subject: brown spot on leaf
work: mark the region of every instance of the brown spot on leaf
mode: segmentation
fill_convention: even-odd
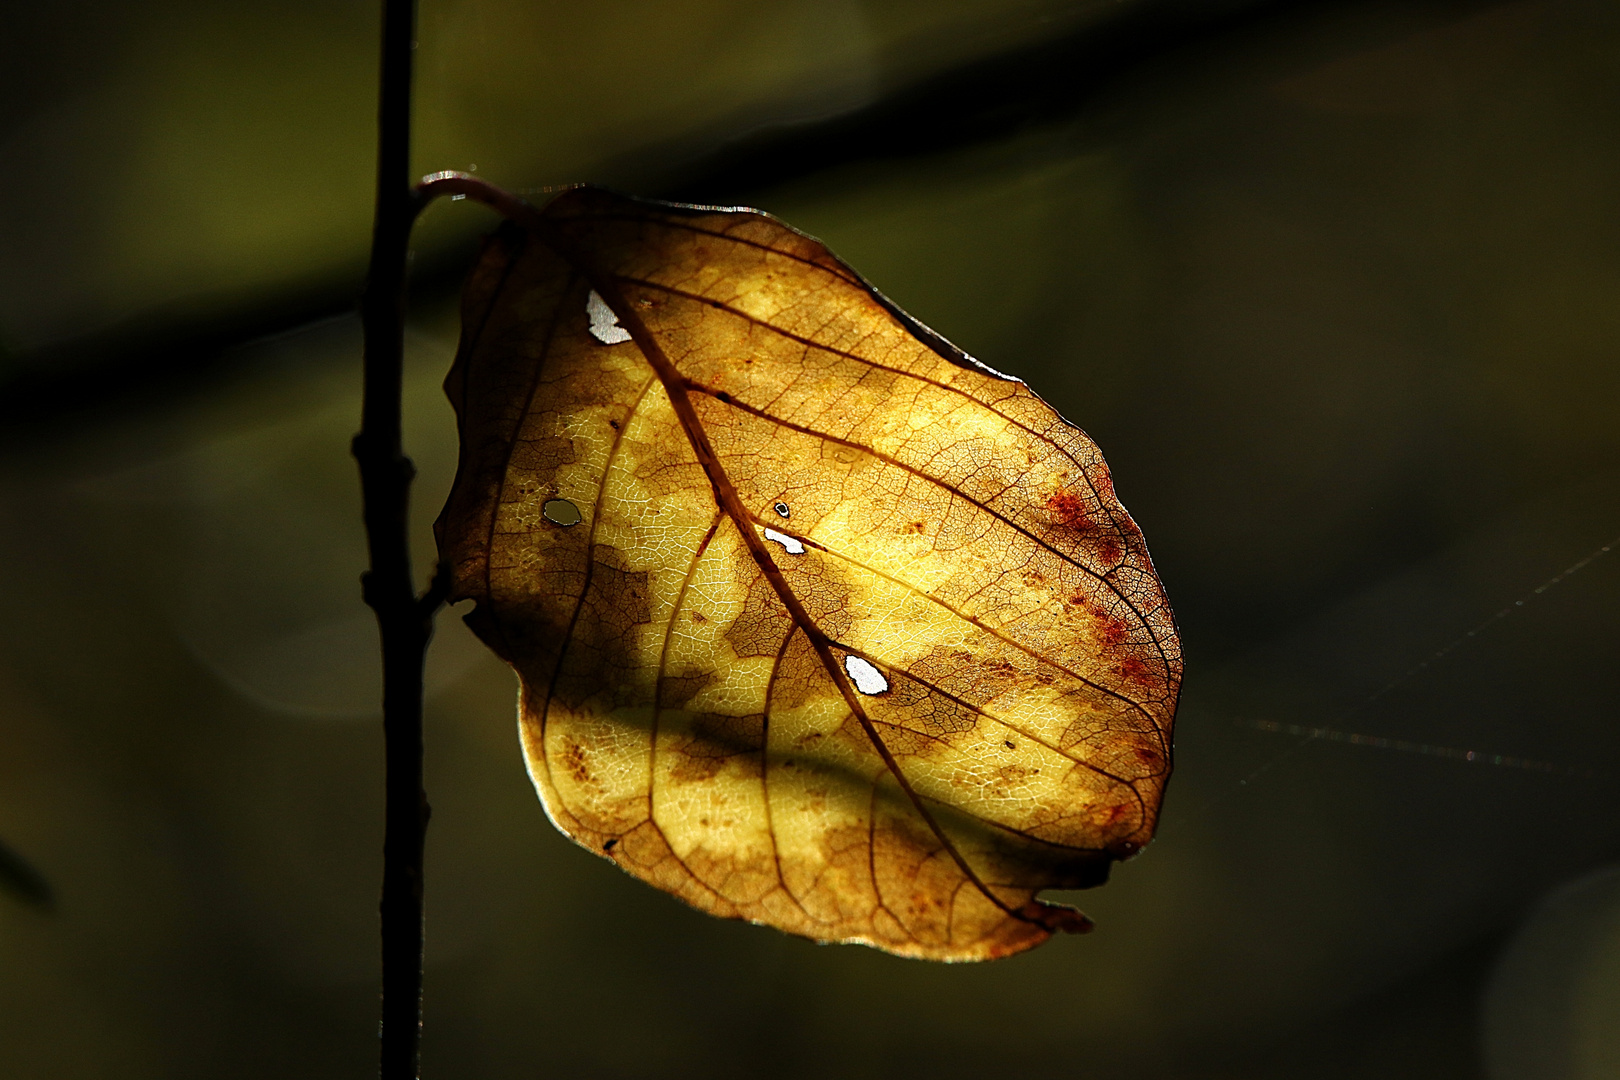
[[[1070,528],[1079,529],[1089,528],[1092,523],[1084,504],[1078,496],[1069,490],[1060,490],[1049,496],[1046,501],[1047,508],[1056,523]]]
[[[698,693],[716,681],[717,675],[712,671],[696,671],[690,674],[680,675],[667,674],[661,678],[659,693],[659,703],[662,708],[679,709],[684,708]]]
[[[739,658],[775,656],[793,627],[792,619],[769,579],[762,573],[756,572],[748,585],[743,610],[724,635]],[[738,560],[740,569],[746,570],[747,565]]]
[[[1129,657],[1118,666],[1118,671],[1122,678],[1139,683],[1151,682],[1150,670],[1146,663],[1135,657]]]
[[[740,765],[748,774],[755,775],[759,772],[759,754],[763,747],[764,714],[740,716],[707,713],[690,718],[687,736],[674,741],[670,751],[682,759],[671,771],[675,779],[687,782],[711,779],[730,763]]]
[[[587,762],[586,754],[584,749],[578,742],[570,742],[563,757],[564,765],[571,777],[578,783],[583,785],[591,783],[592,777]]]

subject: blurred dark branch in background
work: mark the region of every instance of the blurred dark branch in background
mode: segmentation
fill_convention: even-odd
[[[1278,23],[1327,8],[1354,6],[1342,0],[1231,0],[1201,3],[1176,0],[1123,6],[1115,16],[1085,29],[977,60],[906,86],[864,107],[822,121],[764,129],[731,140],[709,139],[707,153],[698,139],[659,149],[658,157],[688,164],[670,169],[660,196],[683,201],[726,203],[813,172],[855,162],[916,157],[955,150],[1069,118],[1105,95],[1111,86],[1183,50],[1220,45],[1224,40],[1246,37],[1268,23]]]
[[[1118,14],[1075,32],[985,58],[899,88],[871,104],[825,120],[749,130],[745,119],[709,133],[639,150],[575,179],[615,186],[634,183],[639,194],[712,204],[743,201],[768,187],[851,162],[905,158],[944,152],[1070,118],[1127,79],[1180,53],[1219,53],[1224,45],[1290,26],[1305,18],[1371,6],[1363,0],[1232,0],[1220,3],[1185,0],[1123,5]],[[353,280],[345,277],[312,281],[298,291],[241,297],[236,303],[211,304],[209,316],[174,308],[154,311],[139,320],[17,359],[20,372],[0,386],[0,436],[23,442],[59,418],[127,399],[166,399],[206,385],[210,374],[222,373],[222,349],[354,309]],[[412,272],[412,289],[428,293],[453,291],[473,254],[472,233],[460,244],[418,253]],[[1438,19],[1490,5],[1479,0],[1434,0],[1405,6]]]
[[[22,856],[0,840],[0,890],[31,906],[46,910],[53,910],[55,906],[54,892],[46,878]]]

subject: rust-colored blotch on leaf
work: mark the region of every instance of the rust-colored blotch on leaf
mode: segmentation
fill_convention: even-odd
[[[477,601],[468,624],[521,675],[520,738],[547,813],[574,840],[700,909],[827,941],[861,942],[901,955],[946,960],[997,958],[1092,925],[1081,912],[1035,899],[1040,889],[1090,887],[1151,838],[1167,775],[1181,663],[1172,616],[1138,529],[1116,500],[1098,448],[1019,382],[985,368],[898,310],[818,242],[757,211],[668,206],[581,187],[489,239],[465,292],[462,348],[446,385],[461,422],[460,472],[437,528],[458,597]]]

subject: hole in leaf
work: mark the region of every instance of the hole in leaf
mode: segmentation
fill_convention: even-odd
[[[620,325],[617,316],[596,291],[591,290],[587,300],[587,311],[590,334],[603,344],[617,344],[631,340],[630,332]]]
[[[764,531],[765,539],[779,543],[790,554],[805,554],[806,548],[800,540],[767,527]]]
[[[784,519],[790,518],[790,511],[788,505],[784,502],[779,501],[775,503],[773,508],[778,515]]]
[[[845,670],[853,682],[857,690],[864,694],[876,695],[889,690],[889,683],[882,673],[873,665],[860,657],[846,656],[844,664]]]
[[[566,527],[575,525],[581,522],[582,516],[576,505],[565,499],[553,499],[545,502],[542,508],[542,515],[548,521],[556,525]]]

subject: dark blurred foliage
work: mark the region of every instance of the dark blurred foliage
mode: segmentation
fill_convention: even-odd
[[[1176,4],[1031,0],[658,0],[594,5],[424,0],[417,157],[421,170],[464,167],[519,190],[576,180],[760,206],[823,238],[898,302],[994,367],[1022,376],[1102,445],[1176,603],[1189,660],[1176,767],[1159,839],[1104,888],[1078,896],[1100,929],[987,967],[933,967],[698,916],[560,839],[541,815],[515,745],[513,678],[444,615],[430,673],[427,1077],[938,1076],[1551,1078],[1620,1075],[1619,551],[1539,589],[1620,532],[1620,6],[1600,1]],[[368,228],[375,13],[372,3],[63,3],[13,7],[0,48],[0,340],[4,343],[0,542],[12,598],[0,655],[0,1041],[5,1075],[29,1078],[356,1077],[373,1069],[381,765],[373,633],[355,583],[364,557],[349,439],[358,421],[358,339],[351,308]],[[434,207],[420,230],[406,420],[418,466],[417,559],[431,563],[430,523],[454,469],[452,420],[437,387],[455,345],[454,287],[484,215],[462,202]]]

